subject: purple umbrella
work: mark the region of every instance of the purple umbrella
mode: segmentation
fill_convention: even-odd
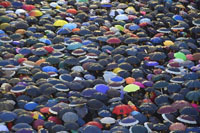
[[[181,116],[177,117],[177,120],[184,123],[191,124],[197,124],[196,120],[192,117],[188,115],[179,115]]]
[[[36,130],[37,129],[42,126],[43,126],[45,121],[40,119],[38,119],[33,122],[33,126]]]
[[[175,113],[177,111],[176,108],[172,107],[174,106],[168,105],[164,105],[166,106],[161,106],[157,111],[157,113],[162,114],[166,114]]]
[[[155,66],[159,65],[159,63],[155,61],[149,61],[145,64],[148,66]]]

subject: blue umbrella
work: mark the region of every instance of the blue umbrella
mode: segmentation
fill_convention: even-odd
[[[85,106],[81,106],[75,107],[75,109],[76,111],[79,116],[79,117],[83,118],[88,114],[88,110],[87,106],[83,105]]]
[[[66,28],[70,30],[72,30],[76,28],[77,28],[77,24],[73,23],[67,23],[69,24],[65,24],[62,28]]]
[[[60,28],[56,33],[59,35],[66,35],[72,32],[67,28]]]
[[[16,119],[17,118],[17,114],[13,112],[8,111],[4,111],[0,113],[0,119],[4,122],[10,122]]]
[[[58,71],[56,67],[50,66],[44,66],[46,67],[42,67],[42,71],[47,72],[56,72],[57,74]]]
[[[149,61],[145,64],[148,66],[155,66],[159,65],[159,63],[155,61]]]
[[[122,20],[128,20],[129,19],[127,15],[125,14],[120,14],[119,16],[118,14],[115,18],[115,20],[121,21]]]
[[[30,110],[31,111],[35,109],[38,105],[37,103],[33,102],[28,102],[28,103],[24,105],[24,107],[26,110]]]
[[[153,37],[152,39],[151,37],[151,42],[154,43],[159,44],[157,43],[162,43],[162,39],[159,37]]]
[[[140,122],[132,116],[129,116],[123,119],[119,122],[119,125],[124,126],[132,126],[137,124],[138,123]]]
[[[129,30],[134,31],[139,29],[141,27],[139,26],[135,24],[136,25],[131,25],[129,26]]]
[[[25,123],[29,124],[33,122],[34,120],[31,115],[25,114],[21,114],[23,115],[19,115],[16,121],[16,123]]]
[[[110,117],[111,115],[110,111],[106,110],[102,110],[98,112],[98,115],[101,117]]]
[[[112,7],[112,4],[108,3],[103,3],[102,2],[101,7],[105,8],[109,8]]]
[[[46,44],[51,45],[52,44],[51,40],[44,38],[40,38],[39,41]]]
[[[19,51],[19,53],[23,55],[27,55],[31,54],[31,50],[28,48],[21,48]]]
[[[139,112],[135,111],[131,112],[131,114],[134,118],[138,120],[140,124],[145,124],[143,123],[147,122],[147,120],[148,120],[146,116]]]
[[[77,42],[73,42],[71,43],[67,46],[68,51],[69,50],[74,50],[79,48],[83,45],[81,43]]]
[[[109,87],[107,85],[103,84],[99,84],[95,86],[96,91],[106,94],[107,90],[109,90]]]
[[[85,126],[80,128],[79,131],[82,133],[101,133],[101,129],[96,126],[91,125],[87,125]]]
[[[173,18],[174,20],[179,21],[183,21],[185,20],[181,17],[183,16],[178,15],[174,15]]]
[[[57,104],[59,102],[55,99],[50,99],[50,101],[49,99],[45,105],[47,107],[51,107]]]
[[[11,92],[17,93],[24,92],[26,89],[27,88],[23,85],[17,85],[11,88]]]
[[[84,89],[81,93],[82,96],[86,97],[90,97],[96,92],[97,92],[95,89],[91,88],[86,88],[88,89]]]
[[[149,23],[147,24],[151,23],[151,20],[149,18],[143,18],[139,21],[140,25],[142,23]]]
[[[119,76],[115,76],[117,77],[110,78],[110,82],[123,83],[124,82],[124,78],[123,78]]]
[[[118,132],[129,133],[129,130],[123,126],[115,126],[109,131],[112,132]]]
[[[32,128],[29,124],[25,123],[19,123],[15,125],[12,127],[12,130],[16,131],[24,129],[31,129]]]

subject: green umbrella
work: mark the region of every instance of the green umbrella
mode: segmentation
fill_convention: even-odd
[[[174,54],[174,57],[178,59],[181,59],[185,61],[187,59],[185,54],[181,52],[178,52]]]
[[[117,30],[123,31],[124,29],[124,27],[120,25],[115,25],[115,28],[119,29]]]
[[[123,90],[126,92],[135,92],[141,89],[140,88],[138,85],[132,84],[128,84],[130,85],[125,86]]]

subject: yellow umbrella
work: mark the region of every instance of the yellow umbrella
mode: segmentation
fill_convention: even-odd
[[[124,29],[124,27],[120,25],[115,25],[115,28],[119,29],[117,30],[123,31]]]
[[[171,40],[167,40],[163,43],[165,47],[166,46],[169,46],[174,45],[174,41],[173,43]]]
[[[126,92],[135,92],[141,89],[140,88],[138,85],[132,84],[128,84],[130,85],[126,85],[123,90]]]
[[[113,71],[113,73],[117,74],[117,73],[121,71],[122,69],[118,67],[119,68],[115,68]]]
[[[39,10],[33,10],[28,14],[31,16],[33,16],[38,17],[43,15],[43,13]]]
[[[56,21],[55,21],[53,25],[56,26],[60,26],[61,27],[68,23],[67,21],[63,20],[58,20]]]
[[[131,14],[136,12],[135,8],[131,6],[131,7],[126,8],[125,11],[126,13]]]
[[[4,23],[0,24],[0,29],[4,30],[5,28],[10,26],[10,24],[8,23]]]

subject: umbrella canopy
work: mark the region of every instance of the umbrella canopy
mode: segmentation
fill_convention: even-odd
[[[72,112],[67,112],[62,116],[62,120],[67,123],[68,122],[76,122],[78,119],[78,115],[76,113]]]
[[[25,123],[19,123],[15,125],[12,127],[12,130],[16,132],[17,131],[24,129],[31,129],[32,128],[29,124]]]
[[[8,111],[4,111],[0,113],[0,119],[4,122],[10,122],[16,119],[17,118],[17,114],[13,112]]]
[[[181,109],[185,107],[190,107],[191,106],[190,103],[184,100],[177,100],[179,101],[174,101],[176,102],[172,103],[171,107],[172,106],[177,109]]]
[[[187,115],[195,117],[199,115],[199,113],[195,108],[191,107],[185,107],[181,109],[180,108],[179,113],[182,115]]]
[[[166,55],[164,53],[160,52],[153,52],[155,53],[151,53],[149,54],[150,60],[154,61],[158,61],[162,60],[166,58]]]
[[[188,115],[179,115],[181,116],[177,117],[177,120],[184,123],[189,124],[197,124],[197,121],[192,117]]]
[[[113,37],[111,38],[109,38],[106,42],[110,44],[117,44],[121,43],[121,40],[119,38]]]
[[[43,15],[43,13],[39,10],[33,10],[30,12],[29,13],[30,16],[39,17]]]
[[[113,118],[111,117],[105,117],[101,119],[100,118],[100,122],[103,124],[113,124],[117,121]]]
[[[133,110],[129,105],[121,104],[123,105],[119,105],[115,106],[112,112],[114,114],[121,115],[130,114]]]
[[[127,15],[125,14],[119,14],[121,15],[117,15],[115,18],[115,20],[121,21],[124,20],[128,20],[129,19]]]
[[[56,20],[53,25],[55,26],[59,26],[59,27],[63,26],[68,23],[67,21],[63,20]]]
[[[132,126],[131,126],[129,130],[131,133],[136,133],[140,132],[143,133],[147,133],[148,131],[145,127],[139,124],[136,125]]]
[[[107,85],[103,84],[98,84],[94,87],[97,92],[100,92],[106,94],[107,90],[109,90],[109,87]]]
[[[129,116],[123,119],[119,122],[119,125],[126,126],[133,126],[139,123],[139,121],[132,116]]]
[[[191,91],[187,93],[186,96],[187,99],[193,101],[197,101],[197,103],[200,99],[200,91]]]
[[[141,89],[140,88],[138,85],[132,84],[128,84],[130,85],[125,86],[123,90],[123,91],[128,92],[135,92]]]
[[[171,124],[169,128],[170,131],[185,131],[187,127],[183,124],[181,123],[176,122],[176,123]]]
[[[86,125],[91,125],[96,126],[101,129],[103,128],[102,124],[98,122],[95,121],[91,121],[85,124]]]
[[[175,107],[174,109],[173,106],[169,105],[164,105],[166,106],[161,106],[157,111],[157,113],[162,114],[166,114],[175,113],[176,111]]]

